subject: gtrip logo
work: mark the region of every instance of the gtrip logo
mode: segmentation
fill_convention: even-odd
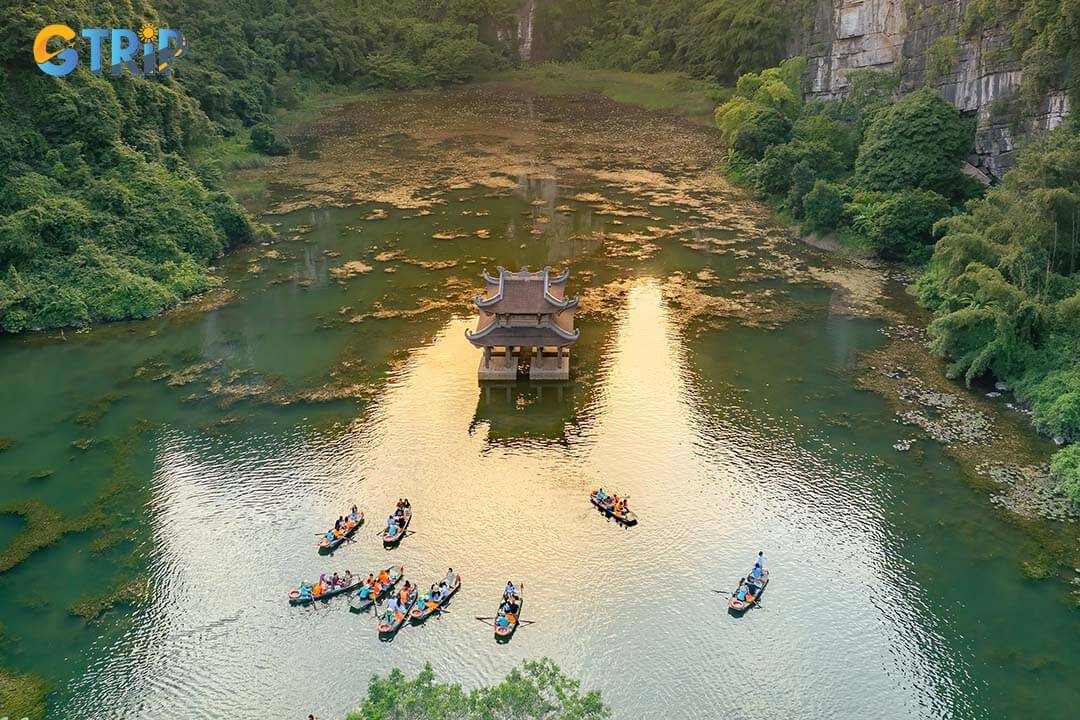
[[[81,31],[81,37],[89,41],[89,68],[95,75],[103,72],[105,46],[108,45],[110,74],[120,76],[125,68],[136,76],[167,76],[171,67],[179,60],[187,55],[188,46],[181,32],[170,28],[158,28],[144,23],[137,32],[126,28],[86,28]],[[75,46],[78,33],[65,24],[50,24],[39,31],[33,45],[34,61],[43,72],[54,77],[63,77],[74,71],[79,62],[79,54]],[[49,50],[50,43],[59,49]]]

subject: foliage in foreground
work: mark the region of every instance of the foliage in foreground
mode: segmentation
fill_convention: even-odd
[[[427,664],[415,679],[409,681],[399,669],[393,669],[386,678],[374,677],[369,685],[367,697],[359,711],[349,715],[346,720],[492,720],[496,718],[513,718],[517,720],[600,720],[610,717],[610,710],[602,703],[599,691],[580,693],[580,684],[564,675],[552,660],[545,658],[538,661],[525,661],[520,669],[514,668],[500,684],[466,692],[459,685],[436,682],[431,666]]]

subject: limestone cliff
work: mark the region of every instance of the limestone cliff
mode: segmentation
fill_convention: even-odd
[[[1012,164],[1018,135],[1041,132],[1062,124],[1069,111],[1069,99],[1063,88],[1051,89],[1041,97],[1036,111],[1019,116],[1015,109],[1023,74],[1002,27],[989,27],[970,34],[960,31],[968,0],[819,0],[814,28],[804,50],[808,60],[808,85],[813,96],[841,98],[848,87],[847,75],[851,70],[866,69],[898,72],[901,92],[927,85],[935,87],[964,114],[976,118],[976,142],[970,163],[992,178],[998,178]]]

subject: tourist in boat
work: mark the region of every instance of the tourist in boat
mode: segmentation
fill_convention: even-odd
[[[313,590],[312,585],[307,581],[305,580],[300,583],[299,589],[299,594],[302,599],[313,599],[312,590]]]
[[[504,604],[503,610],[503,614],[509,624],[513,624],[516,622],[517,614],[519,610],[519,606],[511,600]]]
[[[333,530],[328,530],[325,537],[326,541],[331,542],[336,539],[335,535]]]
[[[392,515],[387,518],[387,527],[385,533],[391,537],[397,534],[398,530],[398,525],[397,520],[395,516]]]
[[[517,591],[511,580],[508,580],[506,586],[504,590],[504,599],[508,599],[511,597],[516,596]]]
[[[603,502],[606,497],[607,497],[605,493],[601,487],[595,493],[595,498],[597,502]]]
[[[408,600],[411,594],[411,590],[412,590],[410,582],[406,581],[405,585],[398,595],[399,599],[399,605],[404,606],[408,604]]]
[[[330,585],[331,583],[331,588],[339,587],[341,583],[341,578],[336,571],[331,578]]]
[[[403,504],[403,509],[411,512],[411,506],[410,502],[407,497],[406,499],[405,497]]]
[[[377,578],[379,584],[384,587],[390,584],[391,579],[388,571],[384,569],[379,574]]]
[[[392,623],[398,612],[399,606],[397,597],[391,597],[387,604],[386,613],[387,621]]]
[[[756,582],[760,582],[763,577],[763,571],[762,567],[759,563],[755,563],[753,570],[752,568],[751,576]]]
[[[450,591],[450,588],[445,579],[440,582],[439,590],[440,598],[444,598],[448,596]]]

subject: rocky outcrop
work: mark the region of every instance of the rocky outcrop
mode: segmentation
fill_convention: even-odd
[[[962,20],[969,0],[820,0],[813,30],[806,46],[808,82],[811,95],[828,98],[842,98],[848,89],[848,74],[854,70],[871,69],[898,73],[901,92],[928,85],[936,88],[964,114],[976,119],[975,149],[969,162],[991,178],[998,178],[1013,162],[1018,136],[1046,131],[1063,123],[1070,110],[1068,97],[1063,87],[1046,92],[1035,112],[1019,113],[1018,96],[1023,74],[1002,27],[991,27],[970,35],[961,32]]]

